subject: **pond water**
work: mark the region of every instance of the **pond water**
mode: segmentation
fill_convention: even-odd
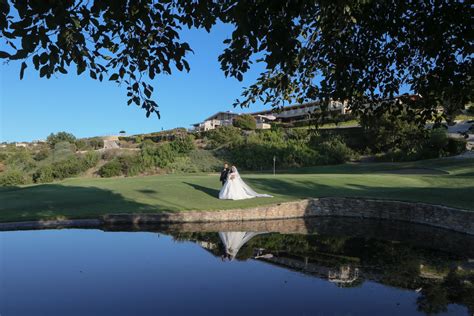
[[[474,258],[474,237],[437,229],[403,223],[333,219],[296,220],[244,223],[201,224],[131,227],[103,227],[99,229],[64,229],[0,232],[0,316],[16,315],[419,315],[428,314],[471,315],[474,311],[474,264],[470,258]]]

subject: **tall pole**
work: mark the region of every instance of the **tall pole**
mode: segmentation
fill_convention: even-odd
[[[273,174],[275,177],[276,171],[276,156],[273,156]]]

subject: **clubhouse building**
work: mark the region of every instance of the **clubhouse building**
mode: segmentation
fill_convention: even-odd
[[[291,123],[309,121],[312,113],[318,111],[319,107],[318,102],[309,102],[311,103],[300,104],[277,108],[270,109],[265,111],[261,111],[247,114],[254,116],[257,123],[257,129],[268,129],[271,127],[270,123],[274,122]],[[195,131],[208,131],[223,126],[231,126],[235,117],[244,114],[242,113],[236,113],[229,111],[224,112],[220,111],[207,118],[203,122],[192,124]],[[330,113],[345,114],[346,112],[346,104],[341,102],[331,101],[328,109]]]

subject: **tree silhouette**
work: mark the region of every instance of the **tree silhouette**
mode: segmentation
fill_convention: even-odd
[[[421,125],[428,119],[450,119],[472,99],[473,92],[472,67],[472,8],[467,1],[410,1],[386,0],[378,1],[356,0],[337,1],[275,0],[249,1],[226,0],[222,1],[200,0],[193,1],[177,0],[159,1],[131,0],[52,0],[46,1],[0,0],[0,35],[6,48],[0,52],[0,59],[21,61],[20,79],[31,62],[41,77],[49,78],[55,73],[67,73],[74,67],[79,75],[87,71],[91,78],[99,80],[111,80],[127,86],[128,104],[135,104],[145,109],[148,117],[152,112],[159,115],[157,103],[152,99],[153,88],[148,82],[158,74],[171,74],[173,67],[179,71],[191,69],[185,57],[192,48],[178,37],[182,27],[211,29],[218,22],[231,24],[234,28],[231,38],[224,41],[227,46],[219,58],[224,74],[241,80],[253,63],[264,63],[265,69],[256,82],[243,91],[242,99],[235,102],[235,106],[247,106],[258,100],[273,106],[279,106],[292,102],[321,101],[323,113],[331,100],[347,101],[351,110],[365,115],[376,116],[386,112],[396,116],[404,106],[412,118]],[[412,98],[407,96],[394,100],[395,96],[406,88],[422,98]]]

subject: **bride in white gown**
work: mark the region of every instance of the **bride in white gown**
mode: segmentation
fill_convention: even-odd
[[[248,199],[258,197],[274,197],[267,194],[261,194],[257,193],[252,189],[242,180],[236,167],[232,165],[231,171],[228,175],[227,180],[219,193],[219,199],[237,200]]]

